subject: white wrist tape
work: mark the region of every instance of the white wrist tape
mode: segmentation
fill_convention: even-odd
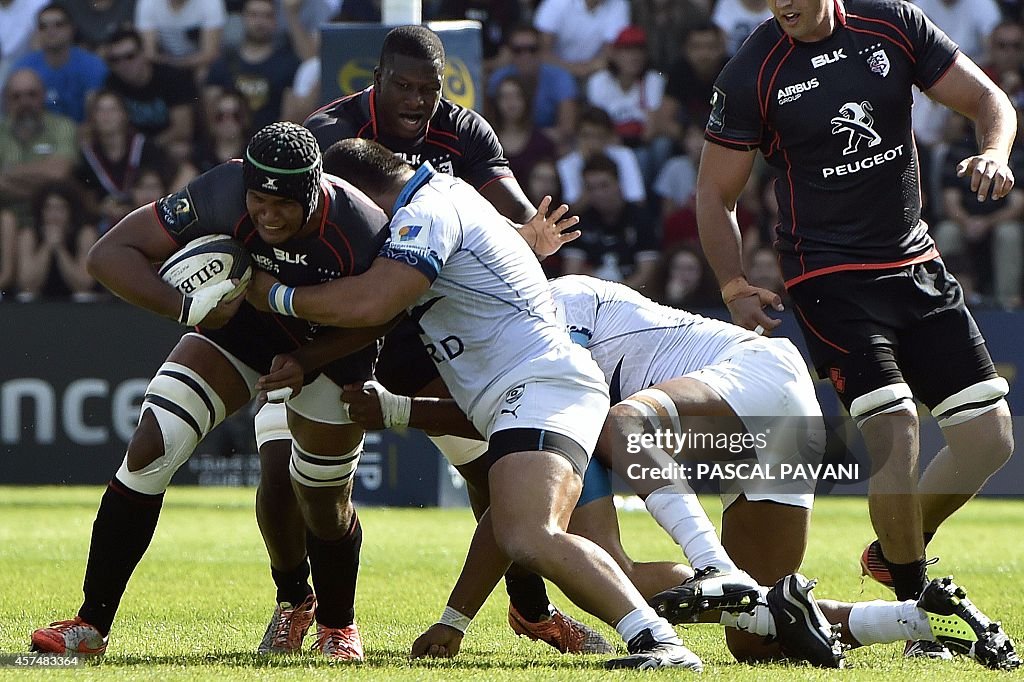
[[[443,613],[437,622],[444,625],[454,628],[463,634],[465,634],[472,619],[453,608],[446,605]]]
[[[183,298],[181,311],[178,320],[182,324],[186,326],[198,326],[215,307],[220,303],[222,299],[234,290],[235,284],[230,281],[225,281],[208,287],[197,290],[192,294]]]
[[[375,388],[379,403],[384,427],[389,428],[397,426],[405,427],[409,425],[412,398],[392,393],[376,381],[366,382]]]

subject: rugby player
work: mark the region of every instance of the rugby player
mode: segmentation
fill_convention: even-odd
[[[919,171],[911,122],[912,88],[917,85],[931,98],[974,120],[980,153],[958,162],[958,173],[969,178],[979,201],[1003,199],[1015,183],[1007,162],[1018,120],[1008,97],[913,3],[877,0],[769,0],[774,17],[757,28],[723,70],[716,83],[697,187],[698,221],[702,242],[735,323],[750,329],[772,329],[780,323],[762,310],[782,308],[778,295],[751,285],[744,276],[735,207],[759,149],[778,177],[775,188],[780,214],[775,243],[789,292],[817,373],[829,379],[863,435],[874,468],[869,485],[869,513],[877,538],[862,554],[863,571],[894,589],[898,600],[916,599],[927,582],[925,546],[945,519],[966,503],[1011,456],[1013,445],[1006,381],[997,374],[978,327],[965,305],[962,287],[946,269],[921,218]],[[919,424],[915,397],[932,410],[947,443],[919,478]],[[949,658],[949,651],[908,642],[906,654]]]
[[[375,140],[417,167],[423,161],[474,186],[505,217],[522,226],[519,233],[542,259],[579,235],[572,218],[560,224],[562,231],[538,231],[529,220],[536,213],[512,173],[496,135],[484,117],[441,96],[446,58],[439,36],[424,26],[399,26],[387,33],[370,88],[333,101],[312,114],[305,123],[324,150],[339,139],[362,138]],[[277,587],[277,606],[258,650],[263,653],[297,651],[311,619],[315,601],[309,601],[308,567],[301,524],[286,467],[290,450],[283,408],[273,402],[262,408],[255,423],[261,460],[261,477],[257,495],[257,517],[271,560],[271,573]],[[542,578],[513,565],[505,578],[510,600],[508,622],[518,634],[545,641],[563,652],[607,653],[613,650],[599,633],[551,606]],[[415,324],[404,320],[387,337],[376,368],[377,379],[397,393],[411,395],[447,395],[436,369],[420,342]],[[431,437],[451,462],[472,461],[484,451],[485,444],[453,436]],[[486,507],[485,490],[473,489],[474,509],[480,514]]]
[[[32,648],[49,653],[103,654],[119,602],[154,533],[166,489],[175,471],[189,458],[199,441],[226,417],[247,404],[254,397],[256,379],[270,369],[272,358],[322,334],[324,330],[301,320],[257,311],[240,296],[226,300],[238,282],[224,282],[184,296],[160,278],[152,264],[162,261],[193,239],[212,234],[227,234],[241,241],[252,255],[254,267],[293,285],[311,284],[364,272],[387,237],[385,214],[361,192],[343,180],[322,174],[320,152],[310,131],[293,123],[275,123],[260,130],[248,143],[244,160],[224,163],[189,183],[184,189],[133,211],[98,241],[89,254],[89,272],[115,294],[133,304],[195,328],[181,338],[147,388],[140,420],[123,462],[103,495],[93,528],[84,584],[84,602],[75,617],[32,632]],[[348,337],[364,350],[309,375],[301,395],[288,403],[287,416],[295,441],[289,465],[318,598],[316,650],[333,659],[347,659],[355,647],[362,653],[352,611],[361,531],[350,497],[353,476],[363,444],[363,430],[352,422],[338,401],[343,383],[371,378],[381,328]]]
[[[538,261],[504,218],[471,187],[424,164],[417,170],[374,141],[351,139],[334,144],[326,153],[326,168],[352,180],[391,215],[391,237],[368,272],[341,287],[341,279],[314,287],[287,287],[258,272],[247,295],[254,304],[323,324],[344,327],[373,327],[405,310],[420,327],[424,343],[455,400],[488,441],[490,505],[476,531],[503,560],[494,577],[495,583],[512,559],[557,583],[574,602],[616,628],[629,648],[629,656],[608,661],[608,667],[702,669],[701,661],[682,644],[666,621],[656,616],[614,561],[596,545],[564,531],[572,508],[578,498],[584,472],[608,408],[608,392],[599,369],[556,322],[554,305]],[[460,604],[449,605],[440,619],[454,633],[467,621]],[[444,642],[436,642],[435,653],[446,649]]]

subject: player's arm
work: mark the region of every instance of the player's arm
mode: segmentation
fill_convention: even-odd
[[[961,160],[957,168],[958,176],[971,176],[971,188],[980,201],[1004,198],[1014,186],[1014,178],[1007,162],[1017,129],[1017,116],[1012,104],[1004,92],[967,56],[958,53],[954,63],[937,83],[925,92],[929,97],[971,119],[975,123],[979,154]]]
[[[479,191],[495,208],[502,215],[519,224],[527,223],[534,214],[536,210],[527,197],[516,179],[512,176],[503,176],[495,179],[483,185]]]
[[[349,416],[366,430],[379,430],[396,426],[407,426],[421,430],[431,435],[453,435],[478,440],[484,440],[452,398],[412,397],[393,394],[376,381],[344,385],[341,400],[349,405]]]
[[[338,327],[377,327],[385,324],[414,304],[421,294],[429,288],[431,281],[426,274],[417,268],[387,257],[377,257],[365,273],[341,278],[317,285],[287,288],[267,273],[255,272],[247,294],[249,302],[260,310],[267,310],[317,323]]]
[[[742,239],[736,215],[737,201],[751,173],[756,152],[736,150],[711,142],[704,143],[698,174],[696,197],[699,234],[703,249],[720,285],[723,299],[729,309],[735,323],[748,329],[772,330],[782,322],[763,313],[764,305],[770,305],[776,310],[782,310],[781,298],[773,292],[750,285],[744,275],[742,257]]]

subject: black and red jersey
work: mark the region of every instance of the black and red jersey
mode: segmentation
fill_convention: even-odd
[[[310,115],[303,124],[313,132],[322,150],[340,140],[348,138],[361,138],[375,140],[416,167],[427,160],[437,170],[461,178],[478,189],[499,178],[513,175],[496,134],[486,120],[476,112],[441,97],[438,107],[420,138],[412,140],[387,135],[378,129],[375,89],[371,86],[363,91],[335,100]]]
[[[765,22],[751,35],[721,73],[715,87],[705,139],[730,148],[744,150],[760,149],[777,176],[776,189],[780,218],[776,242],[787,286],[839,269],[892,267],[930,259],[937,255],[921,216],[920,178],[911,121],[912,87],[926,90],[938,82],[954,62],[959,48],[912,3],[894,0],[835,0],[836,28],[824,41],[804,44],[787,36],[774,19]]]
[[[264,242],[247,212],[241,161],[232,161],[217,166],[192,181],[181,190],[154,202],[156,216],[170,238],[179,245],[209,234],[228,234],[242,242],[252,257],[254,267],[269,273],[288,286],[313,285],[346,276],[360,274],[368,269],[388,236],[387,216],[359,190],[340,178],[325,174],[321,187],[321,200],[324,210],[319,228],[310,235],[272,246]],[[275,316],[299,338],[308,340],[315,325],[293,318]]]

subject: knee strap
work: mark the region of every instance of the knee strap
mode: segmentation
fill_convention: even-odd
[[[1003,377],[995,377],[972,385],[948,397],[932,409],[932,413],[939,425],[943,428],[963,423],[994,409],[1005,403],[1004,397],[1008,392],[1008,383]]]
[[[149,383],[140,414],[151,413],[156,421],[162,438],[163,454],[148,465],[134,472],[128,470],[127,455],[116,475],[130,489],[147,494],[159,494],[165,491],[173,475],[190,456],[203,437],[225,418],[226,408],[218,395],[201,376],[186,366],[167,361]]]
[[[258,449],[262,448],[265,443],[276,440],[292,440],[287,420],[287,406],[283,403],[272,403],[268,402],[259,410],[254,419],[255,436]]]
[[[869,418],[881,414],[892,413],[900,411],[906,411],[912,414],[916,414],[916,407],[910,387],[905,383],[898,383],[881,387],[858,397],[852,401],[849,412],[860,429]]]
[[[363,439],[351,450],[344,454],[336,456],[328,456],[310,453],[303,449],[293,440],[292,445],[292,452],[289,465],[289,472],[293,480],[307,487],[317,488],[334,487],[340,487],[346,484],[352,477],[357,466],[362,451],[364,440]]]

